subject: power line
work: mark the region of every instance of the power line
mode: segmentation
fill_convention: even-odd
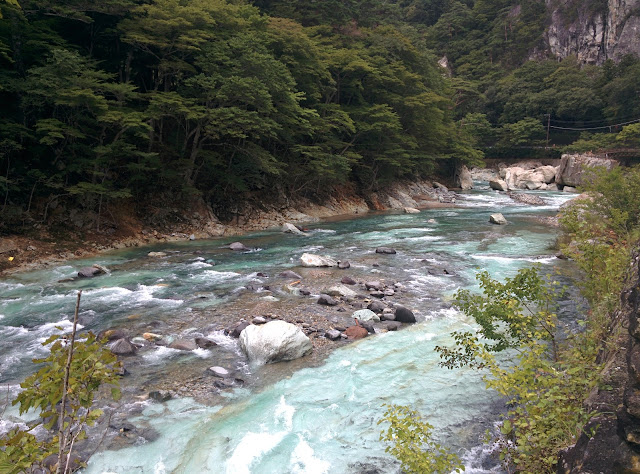
[[[549,128],[560,130],[582,131],[595,130],[610,129],[638,122],[640,122],[640,118],[622,123],[607,125],[608,126],[588,127],[579,128],[573,127],[562,127],[551,125],[549,125]]]
[[[615,119],[585,120],[566,120],[568,121],[556,119],[551,118],[551,122],[570,124],[598,124],[613,120],[620,120],[624,121],[629,120],[633,120],[636,116],[629,116],[625,117],[619,117]],[[547,115],[549,114],[545,114],[545,116]]]

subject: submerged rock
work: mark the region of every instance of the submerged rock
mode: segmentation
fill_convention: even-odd
[[[322,256],[308,253],[304,253],[300,259],[303,266],[308,267],[333,267],[338,266],[338,262],[332,258],[328,256]]]
[[[351,266],[349,261],[339,261],[338,264],[338,268],[341,269],[347,269]]]
[[[153,251],[155,252],[149,252],[147,255],[147,256],[152,257],[156,257],[156,258],[168,256],[167,255],[165,252],[157,251]]]
[[[195,339],[195,343],[199,348],[206,349],[216,346],[218,344],[210,339],[203,337],[196,337]]]
[[[84,267],[79,270],[77,275],[81,278],[90,278],[99,275],[108,273],[108,270],[103,266],[95,264],[90,267]]]
[[[208,373],[217,377],[224,378],[228,377],[231,373],[226,369],[222,367],[217,366],[213,366],[208,369]]]
[[[257,364],[264,364],[297,359],[312,351],[312,344],[309,338],[295,325],[282,321],[273,321],[260,326],[251,325],[245,328],[240,335],[240,346],[252,363]]]

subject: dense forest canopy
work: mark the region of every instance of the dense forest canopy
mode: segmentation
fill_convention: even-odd
[[[639,85],[640,61],[632,57],[598,66],[585,66],[570,58],[560,61],[544,56],[543,35],[547,20],[543,0],[351,0],[347,1],[137,0],[2,0],[0,26],[0,210],[4,227],[32,219],[46,220],[51,207],[61,202],[101,213],[112,203],[128,199],[140,204],[154,197],[185,203],[201,198],[223,219],[231,218],[230,204],[253,195],[319,197],[346,181],[366,191],[394,180],[450,170],[461,164],[479,164],[485,155],[503,156],[545,144],[545,125],[570,124],[572,129],[591,124],[610,124],[640,117]],[[581,138],[584,147],[594,146],[592,138],[570,131],[553,135],[551,141],[566,144]],[[640,130],[629,129],[625,143],[636,140]],[[437,63],[446,55],[446,69]]]

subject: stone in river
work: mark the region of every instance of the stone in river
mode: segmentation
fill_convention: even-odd
[[[305,232],[301,231],[298,227],[293,224],[289,223],[284,223],[282,228],[282,232],[286,233],[290,233],[298,235],[307,235]]]
[[[119,339],[112,344],[111,343],[110,349],[113,354],[120,355],[134,355],[137,350],[136,346],[134,345],[126,339],[122,338],[123,339]]]
[[[507,221],[505,217],[500,213],[494,213],[496,214],[491,214],[490,217],[489,222],[493,224],[502,225],[508,224],[507,223]]]
[[[164,402],[169,400],[172,398],[172,394],[169,391],[165,390],[155,390],[157,391],[153,391],[149,392],[149,398],[159,402]]]
[[[378,298],[382,298],[386,295],[385,294],[383,291],[373,290],[371,292],[370,290],[370,295],[375,297]]]
[[[396,254],[396,250],[392,248],[386,247],[380,247],[376,248],[376,253],[383,254]]]
[[[376,290],[380,290],[383,288],[383,284],[379,281],[375,280],[376,281],[369,281],[365,282],[365,286],[367,290],[373,289]]]
[[[361,321],[376,321],[376,322],[380,321],[380,319],[378,315],[374,312],[368,309],[363,309],[361,310],[355,311],[352,315],[353,318],[358,320]]]
[[[203,337],[196,337],[195,339],[195,343],[199,348],[206,349],[216,346],[218,345],[215,342],[210,339]]]
[[[341,269],[346,269],[350,268],[350,262],[346,261],[339,261],[338,264],[338,268]]]
[[[285,278],[290,278],[299,280],[302,279],[302,276],[301,276],[295,272],[294,272],[290,270],[287,270],[280,273],[279,276]]]
[[[318,304],[330,306],[334,306],[338,305],[338,301],[337,301],[333,298],[330,296],[325,294],[321,294],[318,299],[317,302]]]
[[[384,327],[389,331],[395,331],[401,327],[401,323],[396,321],[385,321],[384,323]]]
[[[229,376],[230,372],[226,369],[222,367],[217,366],[213,366],[208,369],[208,373],[217,377],[224,378]]]
[[[260,326],[251,325],[244,329],[240,336],[240,346],[252,363],[259,364],[264,364],[296,359],[302,357],[312,351],[312,345],[310,340],[299,327],[284,321],[273,321]]]
[[[304,253],[300,259],[303,266],[308,267],[334,267],[338,265],[338,262],[332,258],[328,256],[322,256],[308,253]]]
[[[405,213],[410,214],[416,214],[420,213],[420,210],[416,209],[417,208],[405,207],[404,210]]]
[[[81,268],[78,272],[78,277],[83,278],[90,278],[98,275],[107,273],[105,267],[96,264],[90,267],[85,267]]]
[[[257,325],[265,324],[267,322],[266,318],[265,318],[261,316],[257,316],[252,319],[252,324]]]
[[[158,252],[149,252],[147,255],[147,256],[152,257],[157,257],[157,258],[161,257],[165,257],[167,254],[164,252],[156,251]]]
[[[142,336],[146,341],[155,342],[160,340],[164,338],[163,337],[162,335],[149,332],[145,332]]]
[[[174,349],[185,351],[191,351],[197,348],[196,342],[192,340],[182,339],[178,339],[171,343],[168,347]]]
[[[249,323],[245,321],[240,321],[242,322],[239,322],[228,331],[229,335],[234,338],[238,338],[243,330],[250,325],[249,324]]]
[[[234,251],[246,251],[250,250],[250,249],[240,242],[232,242],[234,243],[229,244],[229,249],[230,249]]]
[[[102,339],[106,338],[109,342],[120,339],[127,339],[127,333],[123,329],[113,328],[112,329],[108,329],[98,334],[98,339]]]
[[[495,180],[490,180],[489,183],[490,188],[495,190],[507,192],[508,190],[508,186],[506,182],[504,180],[500,179],[493,179]]]
[[[341,283],[343,284],[350,285],[354,285],[358,283],[352,278],[348,276],[346,276],[341,279]]]
[[[337,340],[341,338],[341,332],[335,329],[331,329],[327,331],[324,334],[327,339],[333,340]]]
[[[397,306],[395,312],[395,320],[404,323],[416,323],[416,318],[412,311],[402,306]]]

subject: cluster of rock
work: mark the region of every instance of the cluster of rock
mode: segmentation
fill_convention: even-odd
[[[577,187],[582,184],[586,170],[596,167],[603,167],[610,170],[618,164],[615,160],[591,154],[563,154],[558,166],[544,165],[538,162],[523,162],[511,167],[503,166],[499,169],[498,176],[489,180],[490,188],[501,191],[522,190],[561,190],[569,192],[575,192]]]

